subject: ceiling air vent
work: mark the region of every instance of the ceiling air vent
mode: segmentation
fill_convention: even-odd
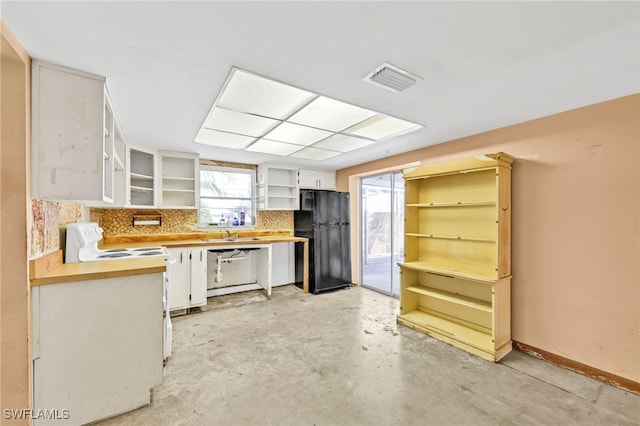
[[[401,92],[410,87],[416,84],[417,81],[422,78],[388,63],[384,63],[378,67],[373,71],[363,78],[365,80],[384,88],[396,92]]]

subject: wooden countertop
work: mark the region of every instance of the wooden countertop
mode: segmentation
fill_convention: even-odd
[[[166,268],[164,261],[160,256],[150,258],[122,259],[115,260],[58,264],[44,274],[34,276],[31,280],[31,286],[55,284],[142,274],[161,272],[165,272]],[[305,254],[307,253],[308,238],[280,235],[244,236],[232,241],[226,241],[217,234],[212,238],[204,234],[200,239],[198,234],[176,235],[155,235],[148,238],[138,236],[132,237],[110,237],[105,244],[100,244],[102,250],[118,248],[135,248],[159,246],[170,248],[204,246],[202,247],[265,245],[276,243],[305,243]],[[304,291],[308,292],[307,267],[308,259],[305,255]]]
[[[117,277],[155,273],[160,273],[165,272],[166,268],[164,261],[162,257],[153,257],[151,258],[123,259],[103,261],[70,263],[61,264],[50,271],[38,277],[31,280],[31,286],[55,284]]]

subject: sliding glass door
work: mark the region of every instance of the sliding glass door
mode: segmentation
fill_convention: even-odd
[[[395,297],[399,296],[400,271],[397,263],[403,260],[404,228],[404,182],[400,172],[390,172],[360,179],[360,206],[361,216],[360,224],[361,250],[360,269],[361,273],[360,282],[363,286]]]

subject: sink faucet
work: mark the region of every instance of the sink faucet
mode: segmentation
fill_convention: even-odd
[[[231,235],[229,230],[224,231],[226,232],[228,237],[231,238]]]

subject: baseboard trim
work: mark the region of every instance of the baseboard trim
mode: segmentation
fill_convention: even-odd
[[[517,341],[513,341],[514,348],[536,358],[544,360],[571,370],[600,381],[635,393],[640,395],[640,383],[581,363],[546,351]]]

